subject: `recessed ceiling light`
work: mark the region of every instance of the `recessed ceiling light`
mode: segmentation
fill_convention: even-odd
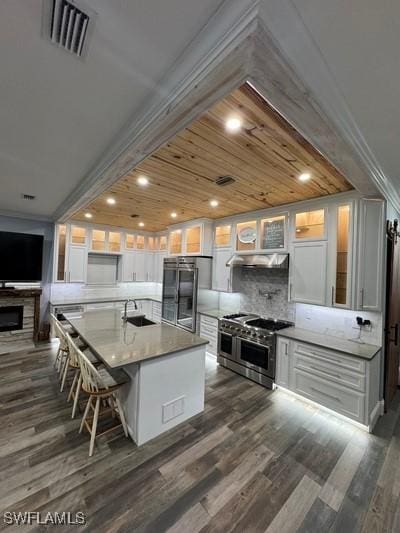
[[[220,203],[216,200],[212,200],[211,199],[210,204],[213,207],[217,207],[219,204]]]
[[[91,219],[93,216],[91,213],[87,212],[84,216],[89,219]]]
[[[116,203],[116,202],[115,198],[111,197],[110,197],[108,198],[107,198],[106,202],[110,205],[115,205]]]
[[[137,182],[140,186],[147,186],[149,184],[149,180],[146,176],[142,175],[138,177]]]
[[[239,131],[242,125],[242,121],[237,117],[231,117],[227,119],[225,124],[226,130],[232,133]]]
[[[177,213],[176,212],[172,212],[170,216],[173,218],[177,218]]]
[[[305,173],[300,174],[298,179],[303,182],[304,182],[308,181],[311,177],[311,174],[307,172]]]
[[[144,222],[139,222],[139,224],[137,224],[141,227],[144,227],[145,223],[144,225]]]

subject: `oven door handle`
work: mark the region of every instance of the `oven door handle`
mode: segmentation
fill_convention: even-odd
[[[271,347],[269,345],[265,345],[261,343],[254,341],[248,339],[243,337],[238,336],[237,339],[240,343],[243,342],[243,341],[253,345],[263,347],[270,351]]]

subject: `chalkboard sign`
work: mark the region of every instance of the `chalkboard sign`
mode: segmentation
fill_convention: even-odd
[[[273,219],[270,221],[266,220],[263,225],[262,246],[263,249],[275,249],[284,248],[285,230],[285,218],[280,218],[278,219]]]

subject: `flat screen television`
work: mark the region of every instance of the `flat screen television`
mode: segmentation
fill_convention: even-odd
[[[42,280],[43,244],[43,236],[19,233],[0,231],[0,282],[36,282]]]

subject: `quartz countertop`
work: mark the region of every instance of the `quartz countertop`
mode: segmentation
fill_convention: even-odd
[[[69,298],[62,299],[58,298],[50,299],[50,304],[54,306],[69,305],[87,304],[102,303],[122,302],[127,299],[146,300],[150,300],[158,302],[162,301],[161,295],[153,294],[147,294],[143,295],[130,295],[107,297],[96,297],[84,296]]]
[[[96,355],[110,368],[116,368],[131,364],[136,363],[192,348],[197,346],[206,345],[208,341],[196,335],[179,328],[165,324],[157,324],[139,327],[123,322],[120,310],[97,310],[80,313],[66,313],[65,317]],[[143,315],[143,313],[131,313],[127,316]]]
[[[222,318],[223,316],[237,312],[237,311],[233,310],[216,308],[205,308],[199,307],[198,309],[198,313],[204,315],[214,318]]]
[[[296,340],[331,349],[356,357],[368,360],[373,359],[376,354],[381,350],[380,346],[364,343],[314,332],[304,329],[293,327],[289,327],[276,332],[279,336]]]

